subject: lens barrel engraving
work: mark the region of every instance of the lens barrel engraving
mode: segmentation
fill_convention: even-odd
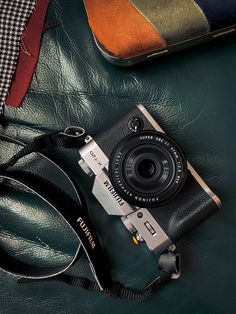
[[[155,206],[165,202],[172,198],[182,186],[186,176],[186,170],[187,168],[185,159],[181,150],[169,137],[162,133],[150,130],[138,132],[127,136],[115,147],[111,155],[109,166],[109,176],[113,186],[117,193],[123,197],[126,201],[135,206]]]

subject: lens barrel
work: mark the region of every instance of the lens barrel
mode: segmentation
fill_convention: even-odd
[[[141,207],[144,206],[154,207],[166,202],[175,196],[182,187],[186,177],[187,167],[185,158],[180,148],[168,137],[163,133],[151,131],[142,131],[129,135],[119,142],[112,152],[109,163],[109,174],[111,182],[115,190],[121,197],[132,205]]]

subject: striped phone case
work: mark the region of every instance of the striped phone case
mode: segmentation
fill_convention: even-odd
[[[105,58],[116,65],[130,65],[186,48],[229,34],[236,32],[236,0],[84,0],[90,26],[94,35],[95,42]]]

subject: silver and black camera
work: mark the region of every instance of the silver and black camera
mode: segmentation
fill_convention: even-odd
[[[173,246],[173,244],[200,223],[221,206],[220,200],[211,190],[187,161],[180,147],[170,138],[164,132],[150,114],[142,105],[138,105],[107,131],[93,138],[88,136],[85,145],[79,150],[81,158],[79,164],[88,175],[94,175],[95,179],[92,192],[109,215],[120,216],[125,226],[132,234],[133,241],[137,244],[145,241],[150,250],[158,254]]]

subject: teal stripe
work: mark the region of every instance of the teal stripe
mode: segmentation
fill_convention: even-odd
[[[173,44],[182,41],[190,39],[210,32],[210,26],[206,17],[200,7],[192,0],[129,0],[140,12],[147,19],[148,19],[162,37],[166,40],[168,44]]]

